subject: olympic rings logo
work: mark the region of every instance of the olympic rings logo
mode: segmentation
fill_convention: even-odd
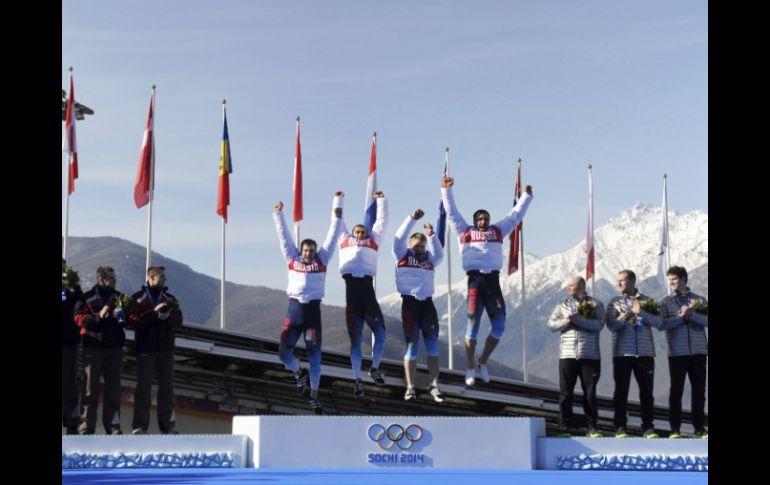
[[[367,434],[370,439],[378,444],[379,447],[384,450],[389,450],[396,446],[402,450],[406,450],[411,449],[414,443],[422,439],[424,433],[422,427],[416,424],[410,424],[405,427],[398,424],[392,424],[386,427],[380,424],[373,424],[368,429]]]

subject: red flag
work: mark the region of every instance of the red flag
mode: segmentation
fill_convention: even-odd
[[[75,189],[75,181],[78,177],[78,158],[76,144],[76,135],[75,122],[76,124],[74,93],[74,81],[71,69],[69,75],[69,87],[64,141],[63,144],[63,151],[67,151],[68,155],[68,195],[72,194]]]
[[[302,163],[300,140],[300,120],[298,116],[297,123],[295,161],[293,183],[294,198],[293,215],[293,222],[296,223],[303,219],[302,192]]]
[[[594,267],[595,255],[594,240],[593,236],[594,228],[593,199],[591,166],[589,166],[589,208],[588,223],[586,241],[587,262],[586,267],[586,281],[590,280],[595,271]]]
[[[134,200],[137,208],[141,208],[150,201],[150,195],[154,188],[154,182],[153,178],[155,154],[154,151],[154,120],[153,116],[154,100],[154,88],[151,96],[149,112],[140,155],[134,190]]]
[[[523,226],[523,222],[520,222],[509,236],[511,243],[509,254],[508,267],[508,275],[512,274],[518,270],[519,256],[519,246],[520,232]],[[521,164],[519,163],[517,171],[517,176],[515,186],[515,191],[513,204],[514,208],[521,196]]]

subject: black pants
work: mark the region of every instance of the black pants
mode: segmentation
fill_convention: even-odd
[[[61,351],[62,363],[61,367],[62,403],[62,414],[63,426],[69,428],[75,428],[78,426],[80,413],[79,404],[79,394],[77,378],[78,366],[77,367],[79,348],[79,344],[73,345],[61,345]]]
[[[104,383],[102,421],[106,433],[110,433],[116,429],[120,429],[120,414],[121,376],[123,360],[123,347],[107,348],[95,348],[83,347],[83,356],[85,364],[86,382],[80,426],[80,430],[94,433],[97,421],[97,411],[99,398],[100,380],[103,375]]]
[[[346,284],[346,320],[349,334],[354,334],[357,327],[365,321],[373,331],[380,325],[384,326],[384,320],[382,312],[376,297],[373,285],[373,279],[370,275],[358,278],[346,273],[343,277]]]
[[[573,412],[573,403],[574,387],[579,376],[583,393],[583,407],[587,420],[588,429],[596,427],[598,415],[597,400],[597,385],[600,375],[600,359],[559,359],[559,378],[560,392],[559,403],[560,407],[559,424],[559,430],[565,430],[572,426]]]
[[[640,400],[642,412],[642,429],[646,431],[654,428],[653,419],[654,398],[653,394],[654,374],[654,357],[645,357],[626,356],[613,358],[613,375],[615,384],[614,399],[614,424],[616,428],[627,426],[627,402],[632,372],[639,387]]]
[[[175,426],[173,407],[174,351],[149,352],[145,352],[136,354],[137,376],[133,421],[132,425],[134,429],[140,428],[148,431],[150,421],[151,393],[153,374],[157,375],[158,384],[157,401],[157,410],[158,424],[161,432],[166,432]]]
[[[681,422],[682,398],[684,389],[685,377],[689,377],[692,392],[691,397],[692,421],[696,431],[703,430],[705,426],[705,398],[707,371],[707,355],[696,355],[669,357],[669,366],[671,386],[669,400],[670,423],[672,431],[680,430]]]

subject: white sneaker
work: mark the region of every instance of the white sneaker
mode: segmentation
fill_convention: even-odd
[[[432,386],[430,390],[430,393],[436,403],[443,403],[445,400],[444,396],[440,391],[438,387],[434,386]]]
[[[484,364],[480,364],[479,362],[478,366],[478,370],[481,378],[485,383],[489,383],[490,379],[487,366]]]
[[[466,375],[465,380],[466,386],[473,386],[475,383],[475,376],[476,372],[475,369],[467,369],[466,371]]]

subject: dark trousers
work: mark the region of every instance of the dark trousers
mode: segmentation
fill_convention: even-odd
[[[137,382],[136,386],[133,421],[132,425],[134,429],[140,428],[145,430],[149,429],[151,401],[151,393],[153,374],[157,376],[158,385],[157,400],[157,412],[158,424],[161,432],[166,432],[175,426],[173,395],[174,351],[167,351],[138,353],[136,357],[137,371]]]
[[[614,424],[616,428],[627,426],[627,405],[631,376],[633,374],[639,387],[640,401],[642,412],[642,429],[646,431],[654,428],[653,419],[654,400],[653,391],[655,362],[653,357],[622,356],[613,358],[613,375],[615,384],[614,399]]]
[[[61,350],[61,366],[62,422],[64,427],[71,428],[75,428],[78,426],[80,413],[79,404],[79,393],[77,379],[77,365],[79,348],[79,344],[74,345],[62,345]]]
[[[565,430],[572,426],[574,387],[579,376],[583,393],[583,407],[587,420],[587,428],[596,428],[598,413],[596,391],[600,373],[600,359],[559,359],[559,380],[560,390],[559,403],[560,407],[559,428]]]
[[[80,419],[80,430],[94,433],[96,426],[99,397],[100,379],[104,376],[104,388],[102,418],[102,422],[106,433],[110,433],[114,429],[120,429],[120,413],[121,377],[123,358],[123,347],[109,348],[95,348],[83,347],[83,354],[86,382],[83,398],[83,407]]]
[[[356,334],[360,334],[363,328],[364,321],[375,333],[380,326],[384,327],[384,320],[382,312],[376,297],[373,285],[373,278],[369,276],[357,278],[347,274],[342,276],[346,283],[346,321],[349,335],[352,340]]]
[[[506,305],[499,282],[499,270],[486,274],[475,271],[468,272],[467,310],[468,321],[465,338],[471,340],[477,340],[481,319],[485,308],[491,325],[490,336],[500,339],[504,333],[506,317]]]
[[[670,384],[671,382],[669,401],[670,423],[672,431],[680,429],[681,423],[682,397],[684,389],[685,377],[689,378],[692,393],[691,398],[692,420],[695,431],[703,430],[705,426],[705,400],[707,369],[707,355],[698,355],[669,357]]]
[[[407,344],[405,358],[412,360],[416,360],[421,332],[428,356],[438,356],[438,344],[439,326],[437,312],[431,297],[421,301],[410,295],[402,295],[402,306],[401,311],[404,335]]]
[[[321,373],[321,354],[322,336],[321,315],[320,308],[321,300],[312,300],[304,304],[295,299],[290,298],[287,312],[280,335],[279,358],[284,365],[291,369],[299,365],[294,354],[299,337],[304,335],[305,347],[309,365],[309,370],[311,381],[311,389],[318,389]]]
[[[361,348],[364,323],[368,325],[374,336],[372,348],[372,368],[378,368],[384,353],[386,336],[384,318],[376,298],[371,275],[360,278],[356,278],[349,274],[342,275],[346,283],[346,323],[351,346],[350,355],[354,376],[359,379],[362,356]]]

